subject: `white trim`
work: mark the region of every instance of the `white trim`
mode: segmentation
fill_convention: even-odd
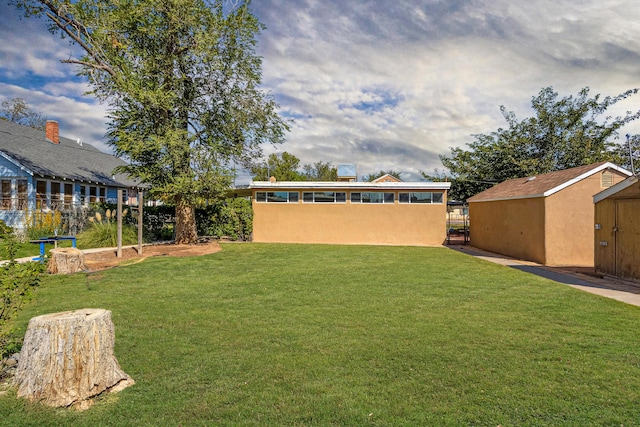
[[[562,184],[543,193],[544,197],[551,195],[559,191],[584,179],[596,173],[606,169],[613,169],[619,172],[628,176],[632,176],[631,172],[614,164],[610,162],[607,162],[589,171]]]
[[[626,179],[600,192],[593,196],[594,204],[599,202],[606,198],[610,197],[610,196],[619,192],[635,184],[639,180],[637,176],[632,175]]]
[[[252,181],[249,185],[248,189],[301,189],[299,190],[310,189],[363,190],[368,189],[381,191],[386,190],[446,190],[450,188],[451,182],[382,182],[378,183],[370,182],[345,182],[333,181],[329,182],[307,181],[278,181],[274,182],[264,181]]]

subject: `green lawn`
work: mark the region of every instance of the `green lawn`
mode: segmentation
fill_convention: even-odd
[[[19,245],[15,258],[32,257],[36,257],[40,255],[40,245],[31,243],[27,241],[25,242],[19,243]],[[8,260],[9,258],[6,248],[6,243],[4,239],[0,239],[0,261],[4,260]],[[58,247],[71,247],[72,245],[71,241],[58,241]],[[49,254],[49,250],[54,249],[54,244],[45,244],[45,254]]]
[[[215,425],[458,426],[602,426],[639,425],[640,414],[640,308],[579,291],[557,283],[441,248],[240,244],[225,244],[219,254],[190,258],[157,258],[95,274],[46,277],[35,301],[18,320],[23,329],[32,315],[89,307],[112,309],[116,331],[116,355],[123,369],[138,382],[118,394],[103,397],[87,412],[48,409],[16,399],[13,393],[0,398],[0,424],[15,426],[208,426]]]

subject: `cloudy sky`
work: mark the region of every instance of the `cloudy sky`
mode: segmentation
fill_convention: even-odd
[[[640,9],[634,0],[321,0],[253,0],[252,8],[267,28],[259,37],[259,53],[263,58],[263,86],[280,103],[282,116],[294,119],[285,145],[265,147],[265,153],[288,151],[307,163],[319,161],[356,164],[359,176],[387,168],[400,171],[404,180],[420,179],[419,170],[429,171],[442,167],[438,156],[473,141],[473,134],[488,133],[505,124],[498,107],[502,104],[522,118],[530,114],[529,102],[543,87],[552,86],[562,95],[574,95],[582,88],[589,85],[592,94],[615,95],[640,85]],[[68,42],[48,33],[42,21],[20,18],[20,14],[0,0],[0,100],[24,97],[33,108],[60,122],[61,135],[91,143],[108,152],[104,142],[106,106],[83,94],[89,89],[82,80],[76,79],[74,66],[58,62],[72,54]],[[640,94],[611,110],[614,115],[640,109]],[[640,129],[635,123],[622,132],[639,133]]]

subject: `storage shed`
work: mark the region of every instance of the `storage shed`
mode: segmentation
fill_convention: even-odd
[[[595,206],[595,269],[599,272],[632,279],[640,280],[640,183],[637,176],[631,176],[625,180],[595,195],[593,199]]]
[[[593,195],[627,178],[631,173],[609,161],[592,164],[535,176],[505,181],[468,199],[469,207],[471,245],[489,251],[550,266],[579,266],[592,267],[594,263],[593,243],[594,235],[594,220]]]

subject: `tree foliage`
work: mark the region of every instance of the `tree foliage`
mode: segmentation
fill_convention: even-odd
[[[10,121],[26,126],[41,130],[45,130],[47,118],[41,113],[32,109],[24,98],[17,97],[10,99],[4,100],[1,105],[0,112],[0,116]]]
[[[312,164],[308,164],[300,165],[300,159],[288,152],[270,154],[265,163],[255,165],[251,167],[251,173],[254,180],[261,181],[265,181],[272,177],[279,181],[337,181],[337,168],[329,162],[318,161]]]
[[[47,15],[51,30],[69,38],[82,48],[83,56],[62,61],[79,66],[79,74],[87,78],[97,98],[110,104],[108,138],[117,153],[131,162],[120,171],[151,185],[152,195],[176,206],[176,243],[193,243],[197,238],[194,210],[199,200],[220,198],[232,181],[232,162],[248,166],[251,160],[260,156],[262,143],[281,143],[289,126],[277,116],[277,103],[259,88],[261,77],[261,58],[255,54],[256,36],[264,28],[250,10],[250,0],[227,2],[220,0],[13,0],[29,14]]]
[[[450,156],[441,156],[442,163],[448,170],[452,179],[451,199],[463,200],[495,184],[508,179],[535,175],[603,161],[621,162],[619,147],[613,142],[620,128],[640,116],[640,112],[626,114],[615,118],[604,115],[611,106],[637,93],[638,89],[629,90],[614,97],[589,96],[589,88],[585,87],[575,96],[560,97],[550,86],[542,89],[537,96],[532,97],[531,106],[534,112],[533,116],[520,120],[502,105],[500,109],[509,126],[487,134],[477,134],[467,148],[452,148]]]
[[[280,153],[273,153],[269,155],[265,163],[253,165],[251,168],[251,173],[255,181],[268,181],[272,177],[279,181],[304,181],[305,179],[304,175],[299,171],[300,167],[300,159],[288,152],[284,152]]]
[[[307,181],[337,181],[338,176],[337,171],[337,167],[329,162],[318,161],[312,164],[305,164],[303,167],[305,177]]]

